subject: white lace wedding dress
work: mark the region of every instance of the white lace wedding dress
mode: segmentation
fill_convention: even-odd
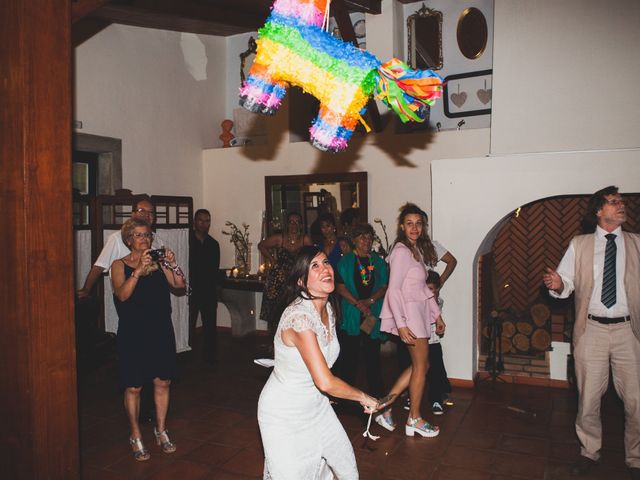
[[[330,324],[329,332],[324,326],[317,311],[310,300],[296,299],[283,313],[274,339],[275,363],[274,369],[261,393],[258,405],[258,418],[265,454],[264,479],[283,480],[327,480],[335,478],[342,480],[359,479],[352,446],[327,397],[318,390],[297,348],[285,345],[281,339],[281,332],[292,327],[295,331],[314,330],[319,345],[329,367],[336,361],[340,350],[335,331],[335,315],[328,304]]]

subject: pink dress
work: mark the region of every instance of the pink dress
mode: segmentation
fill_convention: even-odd
[[[431,325],[440,314],[440,310],[432,292],[426,285],[426,267],[423,262],[417,261],[408,247],[401,243],[397,243],[393,248],[388,260],[390,267],[390,278],[381,313],[381,330],[398,336],[398,328],[408,327],[417,338],[429,338],[431,334]]]

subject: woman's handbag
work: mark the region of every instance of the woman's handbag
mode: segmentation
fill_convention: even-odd
[[[360,330],[369,335],[370,335],[374,328],[377,321],[377,318],[371,314],[367,314],[369,315],[365,315],[362,321],[360,326]]]

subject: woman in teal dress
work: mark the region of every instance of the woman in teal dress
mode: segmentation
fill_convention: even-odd
[[[336,290],[341,297],[341,310],[342,314],[340,339],[341,347],[339,373],[347,383],[354,384],[360,351],[363,350],[366,367],[368,387],[373,396],[381,397],[384,391],[381,372],[380,347],[387,338],[386,334],[380,332],[380,321],[379,317],[388,282],[388,268],[385,261],[371,249],[374,235],[373,227],[368,224],[360,224],[354,227],[353,234],[354,250],[344,255],[339,262],[336,277]]]

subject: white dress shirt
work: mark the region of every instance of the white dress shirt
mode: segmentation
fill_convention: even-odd
[[[94,264],[96,266],[100,267],[111,274],[111,266],[114,261],[129,255],[130,250],[122,240],[121,233],[119,230],[110,234],[105,243],[102,250]],[[164,240],[155,233],[152,242],[152,248],[157,249],[165,245]]]
[[[593,266],[593,288],[588,309],[589,314],[602,317],[620,317],[629,315],[626,293],[624,287],[625,261],[625,250],[621,227],[611,232],[616,235],[615,242],[617,248],[616,255],[616,303],[608,309],[601,301],[602,286],[603,280],[605,251],[607,240],[605,236],[609,233],[598,226],[595,231]],[[564,286],[563,291],[559,294],[552,290],[548,291],[554,298],[566,298],[574,291],[575,265],[575,252],[574,241],[572,240],[556,271],[561,277]]]

